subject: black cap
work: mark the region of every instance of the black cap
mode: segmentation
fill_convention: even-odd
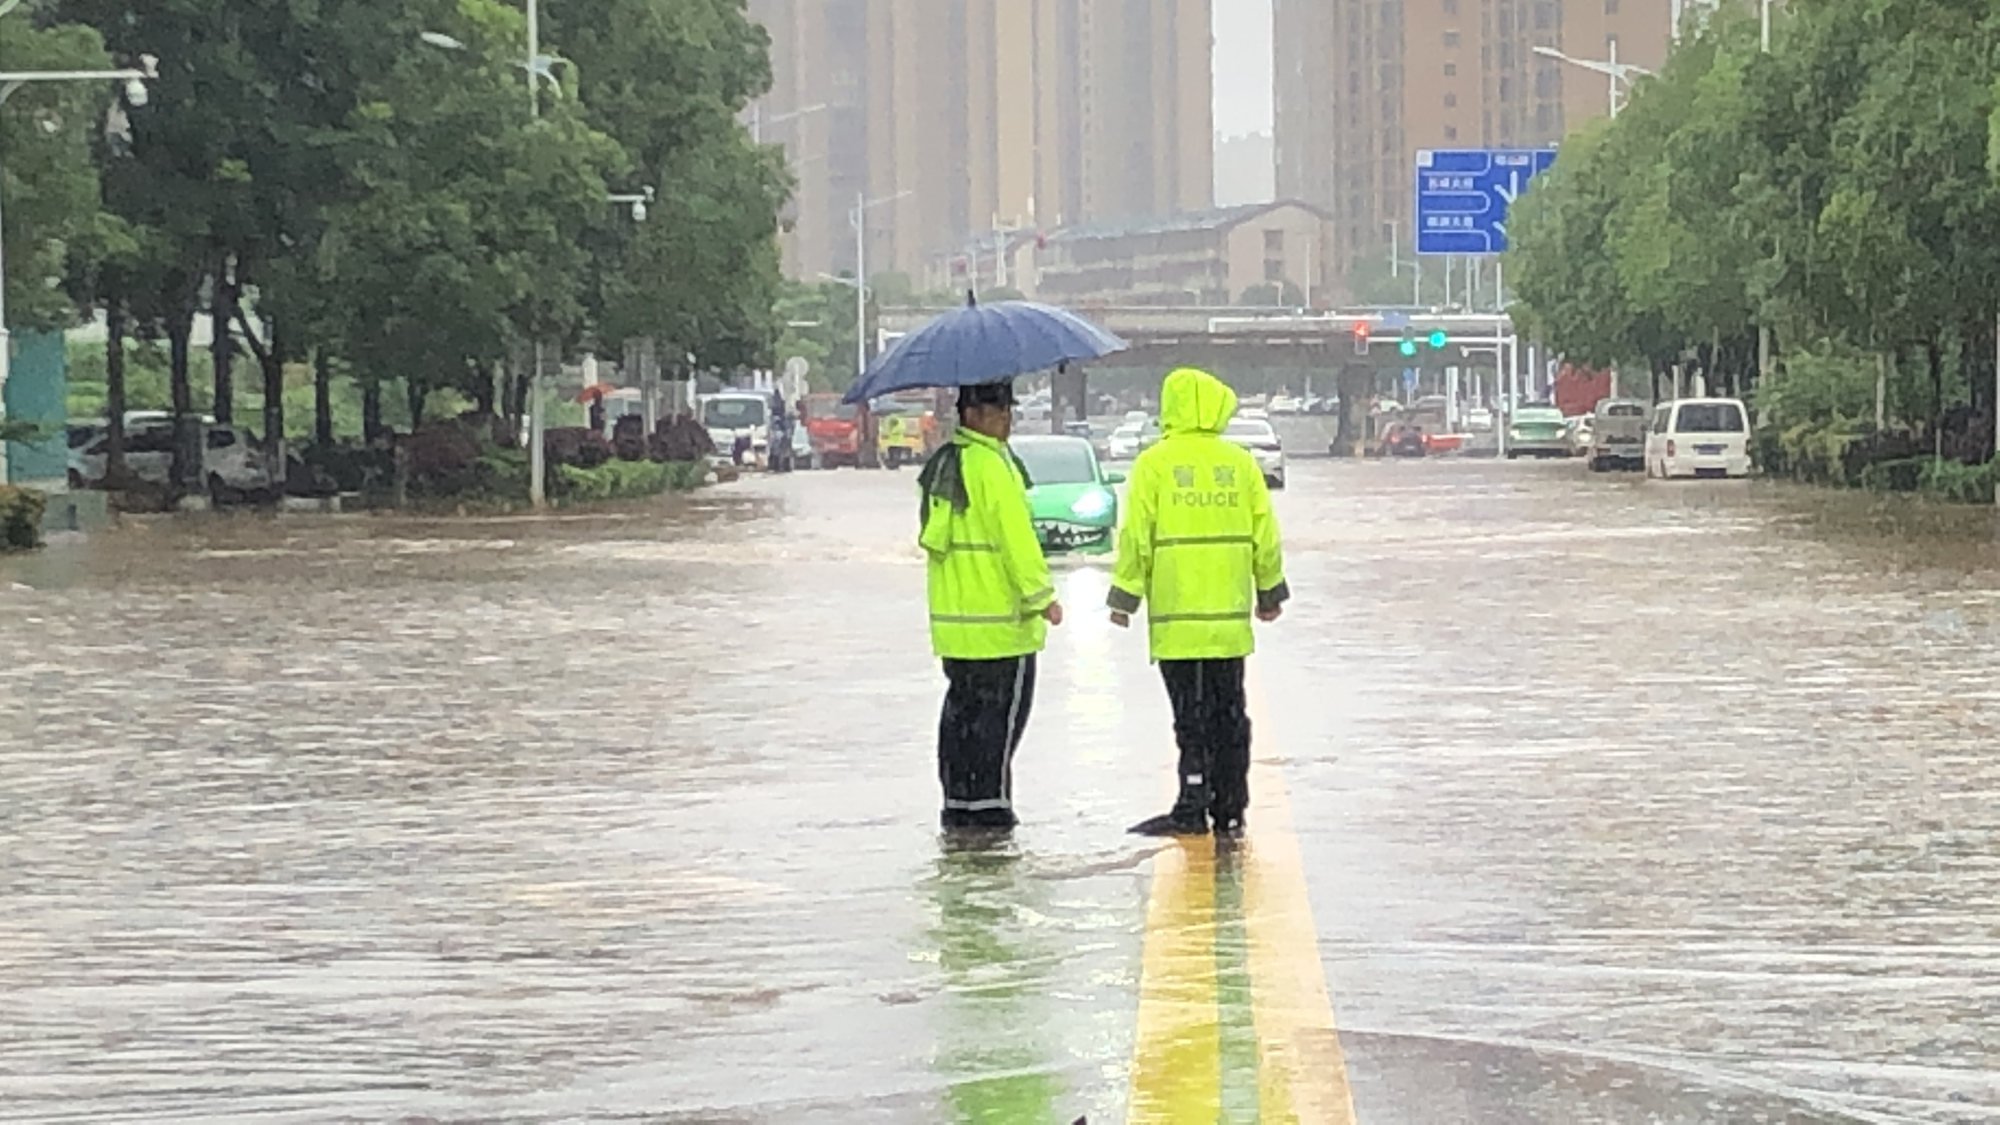
[[[984,406],[1001,407],[1011,407],[1017,404],[1012,381],[1006,381],[965,386],[960,388],[957,404],[960,411]]]

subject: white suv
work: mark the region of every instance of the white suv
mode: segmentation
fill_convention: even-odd
[[[249,430],[239,426],[208,423],[204,427],[203,481],[210,489],[223,488],[241,491],[263,491],[274,483],[265,457]],[[173,451],[172,423],[147,419],[128,429],[125,440],[125,467],[142,481],[165,486],[170,480]],[[87,487],[102,482],[107,469],[109,440],[99,431],[95,440],[70,452],[69,476],[71,487]]]

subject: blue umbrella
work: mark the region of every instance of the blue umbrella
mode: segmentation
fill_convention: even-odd
[[[842,400],[850,405],[899,391],[918,388],[959,387],[1005,381],[1070,362],[1096,358],[1127,348],[1126,342],[1066,310],[1027,301],[1011,301],[985,305],[971,304],[943,315],[875,359]]]

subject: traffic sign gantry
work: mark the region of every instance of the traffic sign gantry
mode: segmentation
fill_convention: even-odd
[[[1480,149],[1476,150],[1420,150],[1417,155],[1415,215],[1418,254],[1446,255],[1493,255],[1507,249],[1506,220],[1508,208],[1527,186],[1531,178],[1554,163],[1555,149]]]

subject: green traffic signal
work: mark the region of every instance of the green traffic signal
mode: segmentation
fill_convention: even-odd
[[[1407,337],[1401,340],[1399,347],[1401,354],[1407,357],[1415,355],[1417,351],[1417,347],[1414,341]]]
[[[1445,347],[1448,339],[1447,334],[1443,329],[1433,330],[1429,337],[1429,343],[1435,349],[1441,349]]]

